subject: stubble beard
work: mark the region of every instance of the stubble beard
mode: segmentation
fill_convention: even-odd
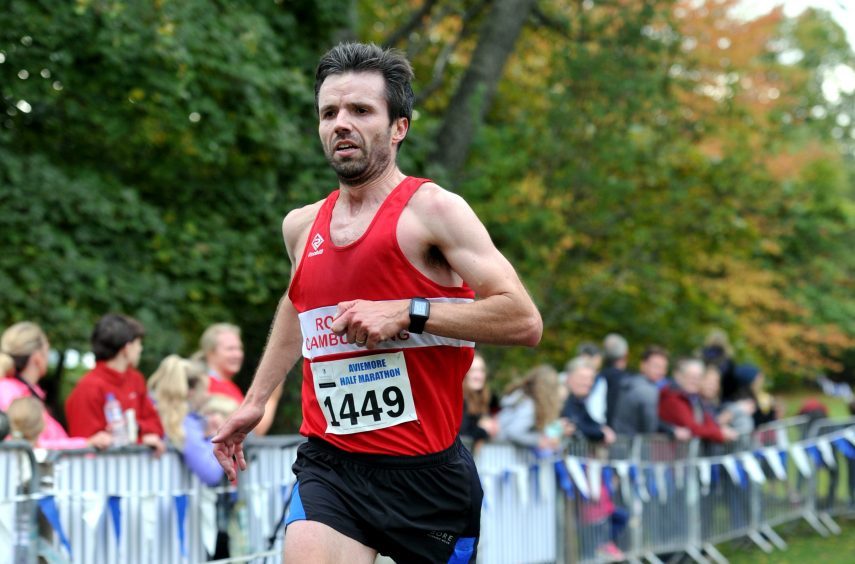
[[[341,160],[335,158],[334,149],[326,152],[327,161],[336,173],[340,183],[347,186],[358,186],[363,185],[378,177],[385,171],[392,159],[392,150],[381,142],[373,152],[368,154],[364,153],[364,149],[360,149],[361,155]]]

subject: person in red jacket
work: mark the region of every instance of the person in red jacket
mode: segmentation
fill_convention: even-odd
[[[164,432],[159,416],[149,397],[145,381],[141,373],[136,370],[143,348],[142,341],[144,330],[142,324],[130,317],[117,314],[107,314],[97,322],[91,338],[92,346],[97,365],[80,380],[66,401],[66,410],[68,425],[72,435],[81,436],[90,436],[99,431],[108,430],[104,409],[108,393],[116,397],[125,413],[133,409],[139,430],[139,442],[154,449],[156,457],[165,452],[166,446],[163,440]]]
[[[674,374],[674,384],[663,388],[660,392],[658,412],[661,420],[676,426],[688,428],[693,437],[719,443],[733,441],[738,437],[738,433],[729,427],[725,426],[720,426],[710,414],[704,410],[699,394],[704,370],[704,365],[701,360],[690,358],[677,361]]]

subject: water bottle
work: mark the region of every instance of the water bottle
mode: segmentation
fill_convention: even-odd
[[[107,424],[107,429],[112,437],[112,446],[117,447],[128,445],[128,431],[123,411],[121,405],[113,393],[108,393],[104,407],[104,411]]]

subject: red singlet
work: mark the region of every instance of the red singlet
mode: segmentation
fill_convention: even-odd
[[[425,333],[418,335],[402,331],[397,338],[380,343],[376,349],[369,351],[346,342],[346,337],[337,337],[330,329],[339,302],[357,299],[380,301],[424,297],[433,302],[472,302],[475,293],[467,286],[449,287],[435,283],[416,269],[406,257],[398,244],[396,230],[399,216],[414,192],[428,180],[408,177],[387,196],[364,234],[355,242],[340,247],[333,244],[329,232],[331,216],[340,191],[330,193],[320,209],[289,291],[289,296],[298,312],[303,336],[302,434],[323,439],[341,449],[353,452],[399,455],[420,455],[442,451],[451,445],[459,430],[462,414],[462,380],[472,361],[475,343]]]

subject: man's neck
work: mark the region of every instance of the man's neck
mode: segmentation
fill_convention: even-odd
[[[351,185],[340,182],[341,199],[350,205],[360,206],[364,203],[369,203],[377,198],[380,202],[397,186],[407,177],[397,167],[395,164],[386,169],[383,173],[363,183],[359,184]]]
[[[122,373],[126,371],[129,365],[129,364],[125,358],[117,357],[112,359],[105,362],[106,365],[117,372]]]

